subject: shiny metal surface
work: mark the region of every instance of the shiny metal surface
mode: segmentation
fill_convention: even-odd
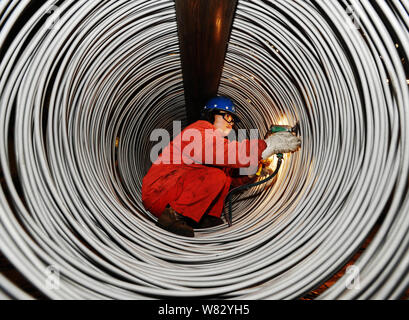
[[[350,283],[348,273],[318,298],[325,299],[398,299],[408,287],[409,250],[408,179],[409,160],[408,123],[409,90],[402,58],[409,58],[408,5],[404,1],[377,2],[377,9],[366,1],[239,1],[223,72],[219,93],[231,96],[238,104],[238,111],[246,127],[260,128],[262,136],[271,123],[294,125],[299,120],[303,142],[301,152],[286,156],[276,181],[268,188],[251,189],[233,205],[233,227],[225,225],[197,232],[195,238],[184,238],[157,228],[154,217],[143,208],[141,201],[142,178],[150,166],[149,153],[152,146],[149,135],[156,128],[172,129],[172,121],[186,120],[174,5],[173,1],[65,1],[58,6],[49,0],[22,23],[17,19],[31,1],[3,1],[0,5],[0,44],[2,48],[0,69],[0,160],[3,182],[0,191],[0,250],[23,275],[51,299],[144,299],[174,297],[269,299],[297,299],[324,282],[348,262],[378,222],[380,227],[373,240],[355,264],[359,282]],[[28,296],[0,277],[0,296],[24,299]]]

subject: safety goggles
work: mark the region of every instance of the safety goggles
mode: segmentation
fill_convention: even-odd
[[[232,125],[234,125],[235,121],[234,117],[230,114],[229,113],[219,112],[218,114],[222,115],[223,119],[228,123]]]

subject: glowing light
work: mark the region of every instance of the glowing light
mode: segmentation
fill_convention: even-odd
[[[220,41],[221,37],[222,25],[222,7],[219,7],[216,13],[215,22],[215,39],[216,41]]]
[[[286,117],[282,116],[281,116],[277,122],[274,124],[281,125],[286,125],[284,126],[290,125],[288,119]]]

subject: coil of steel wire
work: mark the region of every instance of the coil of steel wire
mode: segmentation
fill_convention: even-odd
[[[27,0],[0,2],[0,157],[1,169],[0,250],[20,273],[49,299],[139,299],[174,298],[297,299],[322,284],[347,263],[378,224],[379,228],[370,244],[355,263],[353,273],[345,274],[318,299],[399,299],[409,286],[409,236],[408,193],[409,145],[407,127],[409,98],[407,61],[409,54],[409,7],[406,1],[285,1],[239,0],[234,20],[219,91],[235,100],[244,125],[265,132],[271,123],[290,124],[300,123],[302,142],[301,152],[285,156],[283,165],[273,185],[253,188],[234,200],[233,227],[225,225],[197,231],[195,239],[178,236],[155,227],[155,217],[145,210],[141,201],[142,178],[150,166],[151,132],[158,127],[172,132],[173,120],[187,124],[174,2],[170,0],[146,1],[45,1],[40,5]],[[25,299],[29,296],[0,275],[0,298]]]

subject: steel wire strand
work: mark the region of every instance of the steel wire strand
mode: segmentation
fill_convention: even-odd
[[[173,0],[141,1],[63,1],[57,8],[52,0],[36,11],[6,51],[0,66],[1,104],[7,106],[0,111],[0,158],[5,181],[1,193],[0,248],[21,273],[45,294],[53,299],[125,299],[178,297],[295,299],[317,287],[342,267],[357,250],[386,210],[386,217],[372,244],[358,262],[362,286],[353,290],[346,289],[346,275],[320,297],[324,298],[397,298],[407,287],[408,239],[405,235],[408,226],[406,189],[408,154],[405,105],[408,93],[402,66],[398,62],[395,46],[385,29],[380,41],[370,27],[383,28],[378,11],[357,9],[363,23],[358,30],[345,10],[346,3],[287,1],[239,1],[219,91],[235,99],[245,127],[259,129],[262,136],[271,123],[292,124],[300,120],[303,147],[297,154],[286,155],[280,172],[271,185],[254,188],[235,198],[232,227],[222,226],[196,231],[196,238],[179,237],[155,226],[155,217],[143,208],[141,198],[142,179],[150,165],[149,155],[154,143],[149,138],[153,129],[162,128],[174,134],[174,119],[186,124],[182,79]],[[387,5],[379,5],[398,35],[400,44],[407,55],[408,41],[403,39],[407,22],[405,8],[395,1],[393,14]],[[14,1],[2,19],[0,45],[29,1]],[[48,285],[50,265],[58,270],[58,291]],[[25,294],[14,292],[0,279],[2,292],[15,298],[27,298]],[[15,155],[19,178],[11,175],[10,162]],[[52,8],[51,24],[40,25]],[[9,149],[9,134],[14,135],[15,149]],[[37,23],[39,28],[28,38]]]
[[[394,181],[397,177],[397,170],[395,167],[394,173],[391,175],[385,174],[383,179],[384,180],[379,182],[380,185],[385,186],[390,186],[385,189],[390,190],[393,185],[395,181]],[[392,108],[391,114],[393,114],[392,118],[394,122],[394,126],[392,126],[393,130],[393,134],[392,145],[391,154],[395,154],[394,148],[393,141],[396,141],[397,136],[397,132],[396,128],[400,127],[398,126],[400,125],[396,126],[396,110],[395,112]],[[260,19],[261,18],[262,21],[274,21],[274,19],[270,17],[270,19],[266,18],[260,17],[260,12],[258,10],[257,14],[257,18],[253,19],[259,21]],[[391,168],[392,166],[393,161],[389,158],[387,163],[386,164],[385,172],[388,172],[387,168]],[[385,139],[388,135],[386,132],[385,134],[380,136],[381,139],[382,137],[384,142],[382,146],[384,149],[388,146],[385,143]],[[251,12],[246,10],[246,14],[244,19],[249,20],[251,19]],[[254,74],[255,69],[254,65],[256,61],[253,60],[251,64],[250,62],[251,67],[250,71]],[[273,35],[269,38],[266,39],[270,41],[270,42],[275,44],[278,43],[271,39],[276,33],[270,33]],[[286,293],[284,293],[280,296],[279,295],[269,296],[275,298],[279,297],[284,297]],[[339,286],[345,288],[345,282],[340,281]],[[283,59],[288,58],[288,52],[283,52],[286,54],[283,54]],[[328,267],[332,267],[328,262],[326,265],[325,263],[326,271],[328,272]],[[315,262],[314,265],[310,265],[310,270],[307,270],[308,273],[314,268]],[[294,11],[294,9],[295,5],[291,4],[291,8],[287,8],[289,9]],[[382,161],[386,163],[386,158],[384,154],[383,157],[379,157],[384,160]],[[373,225],[376,221],[376,219],[372,219],[372,222],[368,225]],[[342,170],[339,176],[342,176],[345,180],[346,176],[342,174]],[[362,41],[362,37],[361,37],[357,39],[357,42]],[[281,29],[278,33],[280,35],[284,33]],[[352,224],[349,228],[353,231],[354,227]],[[309,21],[312,19],[311,18],[305,20],[303,19],[300,21]],[[268,287],[273,287],[271,282],[270,284],[266,285]],[[391,105],[385,107],[385,109],[388,108],[391,110]],[[389,183],[387,179],[385,182],[385,177],[387,177],[390,179]],[[353,244],[352,248],[357,248],[358,246]],[[337,16],[342,17],[342,16],[339,11]],[[283,288],[279,288],[273,291],[275,291],[276,292]],[[289,38],[290,37],[285,37],[286,43]],[[252,60],[250,56],[245,57],[250,60]],[[337,240],[338,244],[339,244],[343,243],[341,241]],[[262,81],[261,79],[261,82],[265,83],[268,81],[266,80]],[[308,280],[304,281],[307,282],[311,280],[309,279],[312,279],[307,277]],[[340,261],[340,262],[344,263],[347,261],[341,260]],[[279,42],[279,44],[275,46],[281,48]],[[400,82],[401,84],[405,83],[405,82],[401,80]],[[370,140],[372,134],[368,134]],[[363,240],[355,240],[359,243]],[[291,291],[294,287],[294,285],[291,285]],[[378,198],[380,194],[379,188],[378,191]],[[371,158],[374,155],[368,152],[368,154],[371,154]],[[366,232],[368,232],[368,229],[371,230],[369,229],[371,228],[366,228]],[[260,295],[258,296],[252,296],[253,298],[256,297],[260,297]],[[314,189],[317,189],[317,186],[314,186]],[[300,278],[302,277],[302,273],[300,273]],[[287,3],[283,2],[281,2],[285,5]],[[254,48],[253,44],[250,48]],[[351,153],[347,156],[351,157]],[[289,276],[288,279],[293,280]],[[238,13],[242,12],[239,9]],[[236,61],[235,60],[232,64],[236,63]],[[381,109],[380,112],[381,112],[385,111]],[[384,201],[384,205],[386,203],[385,199]],[[268,62],[272,63],[272,60]],[[407,88],[403,89],[407,91]],[[376,95],[374,95],[374,98],[376,98]],[[407,162],[403,162],[404,165]],[[334,239],[338,239],[335,237],[334,235]],[[293,271],[297,273],[297,270]],[[282,290],[282,292],[285,292],[285,290]],[[386,78],[381,78],[382,80]],[[322,272],[322,269],[319,271]],[[330,275],[332,273],[330,272],[329,272]],[[254,4],[255,8],[256,4]],[[259,60],[263,60],[265,59],[261,59]],[[374,78],[376,79],[376,75]],[[250,98],[250,100],[254,100],[252,99]],[[305,137],[304,135],[304,139],[305,141]],[[361,158],[362,160],[362,156],[361,154]],[[277,16],[277,12],[276,15],[274,16]],[[262,5],[261,2],[260,5]],[[376,126],[379,127],[379,125]],[[316,138],[316,136],[313,137]],[[313,35],[312,38],[314,37]],[[339,193],[338,196],[339,198]],[[349,234],[350,235],[353,233]],[[318,260],[317,263],[318,265]]]
[[[344,290],[342,298],[366,298],[373,297],[379,299],[388,298],[388,289],[390,292],[394,286],[403,286],[398,283],[405,278],[404,271],[402,274],[402,269],[408,269],[404,258],[408,243],[404,241],[408,226],[407,215],[403,213],[407,211],[407,189],[405,179],[407,168],[407,152],[406,148],[407,135],[402,127],[407,115],[401,103],[405,104],[408,97],[407,86],[405,82],[405,73],[401,66],[400,58],[392,48],[393,42],[384,26],[385,20],[381,20],[375,16],[368,26],[368,31],[373,38],[387,68],[390,72],[391,82],[394,87],[393,106],[399,111],[399,122],[397,126],[401,129],[398,153],[399,164],[398,168],[400,172],[395,181],[395,191],[389,211],[375,238],[366,252],[357,263],[361,271],[360,285],[367,290],[349,292]],[[407,35],[407,30],[398,25],[398,21],[389,8],[379,3],[382,13],[387,16],[399,38],[399,42],[407,57],[408,46]],[[372,17],[375,13],[372,8],[363,3],[362,5],[366,10],[368,15]],[[360,11],[364,24],[369,22],[364,12]],[[327,294],[336,292],[341,293],[340,287],[336,287]],[[388,277],[395,277],[395,282],[384,281]],[[378,29],[378,34],[374,34],[374,28]],[[394,274],[393,269],[401,271]],[[362,6],[357,6],[358,10],[362,10]],[[380,276],[383,270],[387,271]],[[383,37],[382,41],[378,36]]]

